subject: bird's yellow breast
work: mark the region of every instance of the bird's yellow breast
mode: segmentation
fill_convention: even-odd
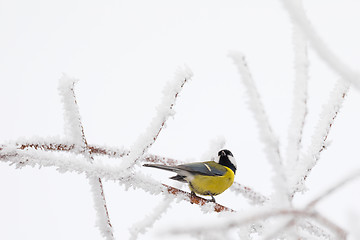
[[[234,172],[230,169],[226,167],[225,167],[227,170],[225,174],[221,176],[213,176],[199,175],[195,175],[191,181],[189,182],[189,186],[191,190],[198,194],[203,195],[215,195],[213,196],[220,194],[230,187],[233,183],[234,179]]]

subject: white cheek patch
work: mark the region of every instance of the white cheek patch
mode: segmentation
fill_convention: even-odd
[[[237,166],[235,158],[232,156],[228,155],[228,158],[230,161],[235,167],[236,169],[237,167]]]

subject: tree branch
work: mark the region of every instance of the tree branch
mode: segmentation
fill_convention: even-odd
[[[186,82],[191,79],[192,75],[191,69],[185,68],[178,70],[173,81],[168,83],[168,85],[163,91],[163,97],[161,102],[157,108],[157,115],[153,118],[148,127],[144,133],[140,135],[133,145],[129,154],[127,155],[122,163],[124,169],[132,167],[148,150],[156,141],[160,133],[165,126],[166,122],[169,117],[174,115],[174,111],[173,108],[175,104],[180,92],[183,88]]]
[[[298,26],[292,20],[293,30],[292,37],[294,57],[295,81],[294,80],[293,96],[294,94],[292,109],[292,115],[290,125],[288,131],[287,162],[288,168],[293,168],[299,159],[299,155],[301,147],[303,131],[307,114],[308,82],[309,76],[308,69],[309,65],[307,43],[306,39],[304,35],[300,30]],[[296,4],[299,8],[303,8],[301,0],[295,0]]]
[[[250,200],[252,204],[257,205],[261,205],[265,203],[265,202],[269,200],[267,197],[255,191],[248,187],[236,182],[234,182],[232,186],[231,185],[230,190],[234,191],[237,194],[241,193],[246,199]]]
[[[318,213],[317,212],[300,210],[294,209],[281,209],[279,210],[265,211],[258,213],[253,214],[249,216],[245,216],[237,214],[218,221],[214,223],[200,224],[192,224],[191,226],[187,226],[183,228],[178,228],[180,227],[170,229],[166,232],[174,234],[185,234],[189,233],[196,234],[203,232],[212,233],[210,232],[223,231],[228,230],[232,228],[237,228],[243,226],[250,225],[254,223],[272,218],[286,216],[290,216],[300,218],[309,218],[314,220],[321,224],[338,236],[337,240],[338,239],[345,240],[346,234],[341,228]]]
[[[289,193],[287,181],[287,177],[284,170],[283,161],[281,157],[279,146],[279,142],[273,131],[268,118],[265,111],[264,106],[260,98],[260,96],[256,87],[246,60],[244,55],[239,52],[234,52],[229,55],[233,60],[240,74],[245,87],[246,87],[249,98],[249,107],[253,114],[258,126],[259,130],[260,140],[264,144],[265,148],[265,153],[274,172],[274,176],[272,178],[273,186],[277,201],[277,203],[280,199],[282,203],[279,203],[281,205],[289,203]]]
[[[326,148],[326,142],[328,138],[330,131],[343,103],[345,97],[349,89],[349,84],[339,79],[330,95],[329,100],[326,105],[324,105],[319,121],[315,129],[315,133],[313,134],[311,143],[307,153],[298,163],[296,167],[298,173],[293,176],[291,180],[292,192],[292,197],[296,192],[300,192],[304,190],[304,183],[311,171],[316,165],[320,157],[321,152]]]
[[[341,181],[340,181],[318,196],[311,201],[305,206],[304,211],[310,211],[322,200],[331,194],[351,181],[355,180],[356,178],[360,177],[360,170],[358,170]],[[280,233],[285,231],[289,228],[296,225],[298,223],[298,219],[294,218],[293,218],[286,223],[281,227],[277,229],[267,236],[265,239],[272,239],[279,235]],[[337,235],[344,237],[346,235],[345,230],[342,229],[338,226],[333,223],[329,220],[324,217],[318,218],[323,222],[325,221],[328,225],[332,225],[332,227]],[[314,229],[316,227],[312,226],[311,227],[311,222],[306,224],[312,228],[310,229]]]
[[[214,203],[209,200],[203,198],[198,196],[196,196],[184,191],[177,188],[175,188],[165,184],[163,184],[167,189],[168,193],[175,195],[181,195],[189,198],[190,203],[195,204],[202,206],[203,206],[206,204],[213,204],[214,206],[213,210],[216,212],[220,212],[225,211],[235,212],[235,211],[229,208],[224,206],[217,203]]]
[[[77,144],[74,144],[74,151],[80,150],[80,152],[90,163],[94,163],[94,159],[88,146],[87,140],[85,134],[83,125],[81,120],[80,113],[74,89],[75,81],[77,80],[71,79],[64,75],[60,80],[59,85],[59,90],[62,97],[63,102],[64,106],[65,114],[64,113],[66,123],[65,126],[65,132],[69,134],[69,137]],[[97,214],[97,225],[100,231],[104,237],[110,240],[114,240],[113,228],[111,223],[101,178],[87,176],[90,184],[93,195],[94,200],[94,204]]]
[[[313,49],[322,60],[327,64],[329,68],[333,70],[343,78],[342,80],[345,80],[352,83],[359,89],[360,87],[360,78],[359,73],[350,68],[337,56],[331,50],[317,32],[306,15],[304,9],[297,7],[293,0],[280,0],[288,13],[291,19],[296,23],[299,28],[309,41]]]

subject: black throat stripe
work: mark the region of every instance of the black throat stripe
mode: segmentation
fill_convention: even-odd
[[[220,164],[229,168],[234,172],[235,175],[236,172],[236,168],[231,162],[227,156],[220,156],[219,163]]]

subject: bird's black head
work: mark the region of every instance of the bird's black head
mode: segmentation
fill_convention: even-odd
[[[218,158],[216,162],[231,169],[234,173],[235,175],[237,167],[236,162],[236,161],[233,155],[229,150],[225,149],[218,151]]]

